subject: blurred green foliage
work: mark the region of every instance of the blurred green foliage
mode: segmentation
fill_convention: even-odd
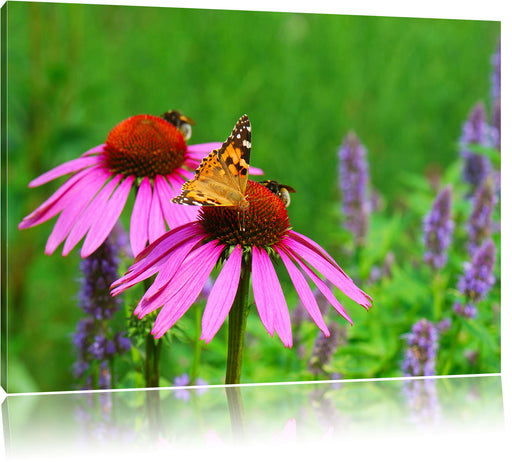
[[[491,60],[501,31],[498,22],[157,8],[29,3],[8,3],[8,252],[9,354],[10,392],[73,389],[72,364],[75,358],[70,337],[81,314],[75,303],[79,283],[78,254],[44,256],[44,246],[55,220],[22,232],[16,225],[56,189],[56,182],[29,191],[29,180],[101,143],[115,123],[137,113],[159,114],[170,108],[178,108],[197,121],[191,142],[224,141],[240,114],[249,114],[253,129],[252,165],[263,168],[267,177],[296,187],[289,213],[293,228],[323,245],[375,300],[370,314],[348,301],[346,305],[355,325],[348,329],[348,343],[338,353],[332,366],[348,377],[399,376],[403,336],[420,316],[428,316],[431,297],[428,272],[421,265],[421,221],[436,194],[425,178],[425,171],[443,171],[443,181],[458,180],[457,143],[463,122],[477,99],[489,103]],[[350,237],[342,230],[337,175],[337,153],[343,137],[353,128],[367,148],[372,187],[382,194],[383,210],[372,217],[369,242],[357,263],[350,255]],[[277,338],[268,338],[254,310],[249,318],[248,339],[251,355],[244,366],[244,379],[251,382],[310,379],[294,350],[285,350]],[[466,369],[462,349],[451,373],[499,371],[499,323],[490,307],[499,302],[499,277],[487,307],[481,309],[484,324],[470,322],[468,346],[479,347],[477,331],[484,325],[490,338],[478,369]],[[192,309],[179,326],[186,337],[173,340],[162,356],[162,386],[189,368],[194,349],[187,340],[195,337],[196,319]],[[222,382],[225,357],[224,328],[203,350],[199,375],[212,383]],[[371,288],[363,285],[373,264],[380,264],[391,249],[396,256],[393,277]],[[119,362],[125,386],[138,386],[133,356]],[[450,258],[447,287],[453,287],[462,267],[462,256]],[[290,309],[297,297],[286,280],[283,284]],[[467,205],[459,217],[459,226],[468,215]],[[462,235],[455,248],[464,247]],[[309,330],[310,343],[317,330]],[[457,198],[464,202],[461,186]]]

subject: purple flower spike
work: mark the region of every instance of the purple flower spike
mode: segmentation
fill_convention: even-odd
[[[476,317],[477,313],[477,309],[474,305],[470,303],[464,304],[458,300],[454,303],[453,307],[453,311],[459,316],[469,319],[473,319]]]
[[[326,337],[323,333],[319,332],[315,340],[308,366],[309,371],[316,375],[320,375],[325,373],[324,367],[328,365],[336,351],[342,340],[343,334],[342,328],[335,322],[331,322],[329,325],[330,336]]]
[[[494,146],[496,137],[496,130],[487,124],[485,107],[483,103],[479,102],[474,107],[470,113],[468,120],[463,127],[463,132],[460,141],[460,153],[465,161],[463,172],[463,179],[471,185],[471,196],[481,182],[492,172],[492,167],[488,158],[480,154],[473,152],[470,145],[475,144],[484,147],[490,147]]]
[[[408,346],[405,353],[405,358],[402,367],[405,376],[426,376],[435,375],[435,366],[438,347],[438,332],[435,326],[430,322],[425,319],[420,320],[412,326],[412,332],[406,335]]]
[[[450,244],[454,227],[451,217],[452,187],[449,185],[438,194],[429,214],[424,218],[424,239],[426,250],[424,256],[424,261],[432,268],[438,270],[445,266],[447,258],[447,250]]]
[[[463,316],[472,318],[476,316],[476,310],[475,305],[479,302],[483,300],[495,282],[495,278],[493,273],[496,256],[496,248],[492,239],[488,239],[476,250],[472,262],[466,262],[464,266],[464,273],[460,278],[458,282],[457,288],[464,298],[464,303],[457,301],[454,306],[454,311]]]
[[[87,374],[94,362],[98,367],[97,384],[98,388],[109,388],[111,384],[111,378],[107,360],[130,349],[130,340],[118,332],[112,335],[108,322],[120,308],[121,300],[113,299],[109,293],[109,286],[117,277],[117,270],[119,262],[117,255],[122,249],[118,243],[123,241],[124,233],[119,226],[92,255],[80,261],[80,267],[83,274],[82,283],[78,298],[80,308],[84,311],[86,317],[79,321],[73,340],[77,352],[78,358],[74,365],[75,376],[84,382],[85,389],[94,387],[92,375]]]
[[[478,188],[473,199],[473,210],[467,225],[469,241],[468,244],[468,250],[470,254],[474,254],[477,249],[485,239],[490,237],[492,228],[492,215],[497,202],[497,197],[495,191],[492,176],[488,176]]]
[[[339,188],[342,194],[342,207],[345,218],[345,227],[352,232],[357,245],[361,245],[365,242],[368,229],[368,223],[371,206],[371,202],[368,196],[368,166],[366,158],[366,150],[354,132],[349,132],[345,138],[339,151]]]

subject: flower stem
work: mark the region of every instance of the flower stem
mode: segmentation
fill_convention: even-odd
[[[199,340],[200,336],[201,328],[201,314],[200,307],[196,305],[195,314],[195,319],[196,337],[194,345],[194,352],[193,359],[190,376],[190,383],[194,385],[198,376],[201,352],[201,344]]]
[[[110,358],[108,362],[109,366],[110,378],[110,383],[108,387],[109,388],[114,389],[115,387],[115,376],[114,357]]]
[[[239,384],[240,382],[244,347],[245,333],[249,309],[248,302],[249,286],[251,270],[250,258],[243,258],[238,289],[234,302],[229,314],[228,329],[228,350],[225,384]]]
[[[433,315],[435,321],[439,321],[442,316],[442,306],[444,297],[445,285],[445,280],[439,272],[436,272],[433,276],[432,280],[433,302]]]
[[[459,315],[455,319],[453,329],[454,327],[454,331],[452,335],[452,341],[448,356],[444,364],[444,366],[441,372],[442,375],[447,375],[451,367],[452,362],[459,335],[462,327],[462,323]]]
[[[146,351],[145,374],[146,387],[158,387],[159,383],[160,367],[159,367],[161,347],[161,340],[155,340],[151,334],[146,335]]]

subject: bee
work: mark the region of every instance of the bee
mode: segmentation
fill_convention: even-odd
[[[260,182],[260,183],[268,189],[274,194],[279,197],[287,208],[290,204],[291,200],[289,193],[294,193],[297,191],[293,187],[286,185],[281,184],[274,180],[265,180]]]
[[[180,111],[176,110],[169,110],[159,116],[176,127],[182,134],[185,140],[188,140],[192,134],[192,130],[191,125],[195,125],[196,123],[193,119],[187,116],[183,115]]]

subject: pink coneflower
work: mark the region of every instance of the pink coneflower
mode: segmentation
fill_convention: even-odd
[[[239,305],[237,300],[247,296],[251,273],[255,306],[266,330],[272,337],[275,332],[287,348],[293,346],[289,310],[274,265],[281,259],[298,294],[311,318],[325,335],[330,335],[306,276],[311,279],[328,301],[348,322],[352,321],[327,284],[320,278],[319,273],[351,299],[368,309],[371,305],[372,298],[358,288],[331,257],[317,244],[307,237],[291,230],[286,209],[282,200],[263,185],[249,180],[247,184],[246,195],[249,206],[245,212],[244,228],[240,226],[239,210],[234,207],[203,206],[196,220],[167,232],[139,254],[125,275],[112,285],[112,295],[116,295],[139,282],[158,273],[134,312],[140,318],[160,308],[151,333],[159,339],[182,317],[199,295],[217,263],[224,263],[211,289],[203,315],[201,339],[210,342],[230,313],[230,318]]]
[[[19,224],[20,230],[35,226],[60,214],[46,244],[45,253],[52,254],[63,241],[64,243],[62,255],[67,255],[85,235],[81,253],[83,259],[93,253],[106,239],[120,216],[133,186],[137,191],[130,222],[130,245],[135,256],[148,244],[153,242],[167,230],[166,225],[170,229],[193,220],[197,215],[198,207],[181,207],[170,202],[170,198],[178,194],[184,179],[190,179],[200,160],[211,150],[219,147],[221,143],[207,143],[187,146],[183,133],[188,134],[188,130],[179,129],[163,117],[148,115],[136,115],[121,122],[112,129],[104,143],[89,150],[76,159],[67,162],[49,171],[30,182],[29,187],[36,187],[62,176],[73,174],[57,191]],[[261,173],[254,169],[250,173]]]

